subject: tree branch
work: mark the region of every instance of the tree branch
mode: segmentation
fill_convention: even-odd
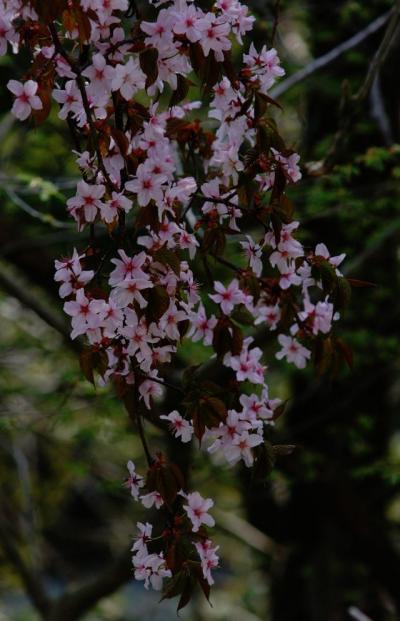
[[[128,581],[132,573],[131,560],[131,555],[128,549],[122,553],[91,581],[68,592],[58,598],[44,618],[47,621],[75,621],[81,617],[103,598],[113,593],[124,584]]]
[[[30,568],[25,562],[14,542],[13,537],[9,530],[5,525],[3,519],[0,520],[0,539],[4,553],[18,574],[24,586],[26,592],[34,607],[45,617],[50,605],[50,601],[42,583],[39,577],[39,573],[37,569]]]
[[[287,551],[283,545],[277,543],[263,532],[247,521],[232,513],[214,507],[213,511],[219,527],[235,537],[253,549],[277,560],[282,560]]]
[[[79,342],[71,340],[69,329],[67,325],[63,320],[53,313],[38,299],[34,296],[31,290],[18,281],[7,269],[3,263],[0,263],[0,288],[4,291],[17,299],[22,304],[33,311],[47,324],[58,332],[62,336],[65,343],[70,348],[76,352],[81,350]]]
[[[382,93],[379,73],[373,82],[370,94],[371,117],[376,121],[383,139],[386,146],[390,146],[394,143],[394,138],[390,122],[385,108],[385,104]]]
[[[33,217],[39,220],[43,223],[59,229],[66,229],[71,230],[75,228],[75,224],[68,222],[63,222],[58,220],[49,214],[43,214],[37,210],[32,207],[24,200],[12,189],[7,187],[3,187],[4,191],[13,203],[19,207],[28,214]]]
[[[342,113],[340,118],[339,127],[335,135],[331,146],[324,160],[316,163],[309,167],[310,174],[323,174],[332,170],[338,159],[351,129],[358,115],[362,105],[368,94],[376,77],[380,72],[387,58],[391,45],[398,30],[400,22],[400,0],[397,0],[395,5],[391,12],[391,16],[382,40],[373,58],[363,82],[357,92],[353,95],[350,94],[347,83],[344,84],[341,106]]]
[[[330,64],[344,53],[359,45],[372,34],[378,31],[388,20],[393,11],[390,10],[379,17],[372,22],[362,30],[337,46],[325,54],[314,60],[272,89],[270,94],[272,98],[277,98],[286,92],[291,88],[317,71]]]

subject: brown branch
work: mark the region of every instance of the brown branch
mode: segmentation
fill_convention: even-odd
[[[281,0],[275,0],[275,3],[273,8],[274,18],[273,26],[272,30],[271,39],[271,47],[273,47],[277,31],[279,25],[280,9]]]
[[[239,275],[246,271],[246,269],[242,268],[239,267],[230,261],[220,256],[214,254],[210,255],[213,257],[215,261],[228,268],[232,270]]]
[[[144,376],[146,380],[155,382],[156,383],[166,388],[168,388],[172,390],[181,394],[184,394],[184,391],[178,386],[176,386],[169,382],[164,379],[160,379],[148,376]]]
[[[78,64],[72,60],[64,49],[60,40],[54,23],[50,23],[49,28],[56,51],[65,59],[73,71],[76,75],[76,82],[82,98],[82,102],[85,112],[94,148],[97,158],[99,167],[110,190],[116,189],[115,185],[111,180],[105,167],[100,147],[98,135],[92,116],[92,112],[86,90],[85,82]]]

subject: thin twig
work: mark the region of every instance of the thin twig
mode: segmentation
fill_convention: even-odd
[[[181,388],[170,383],[163,379],[161,381],[160,379],[148,376],[145,376],[145,379],[159,384],[160,385],[180,393],[180,394],[184,394],[184,392]]]
[[[49,28],[56,51],[65,59],[73,71],[76,75],[76,82],[82,98],[82,103],[86,114],[87,122],[89,126],[90,133],[97,158],[99,167],[110,190],[116,189],[115,185],[111,180],[109,175],[105,167],[101,151],[97,131],[92,116],[92,112],[86,90],[85,81],[82,75],[79,65],[71,59],[63,47],[60,40],[54,23],[50,23]]]
[[[213,254],[212,256],[215,260],[216,261],[239,274],[240,274],[245,271],[244,269],[236,266],[235,264],[228,260],[222,257]]]
[[[70,230],[76,227],[73,223],[59,221],[50,214],[43,214],[31,206],[23,199],[12,189],[5,186],[2,188],[12,202],[19,207],[28,214],[33,217],[39,220],[43,223],[59,229],[66,229]]]
[[[273,47],[278,27],[279,23],[280,10],[280,6],[281,0],[276,0],[273,8],[274,18],[273,27],[271,37],[271,47]]]
[[[355,102],[363,101],[366,98],[375,79],[376,75],[378,75],[387,58],[391,45],[393,39],[398,29],[400,20],[400,0],[398,0],[393,8],[393,12],[381,43],[369,67],[366,78],[357,93],[352,97]]]

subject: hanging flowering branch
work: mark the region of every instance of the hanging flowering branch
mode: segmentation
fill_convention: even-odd
[[[32,61],[21,81],[11,80],[7,86],[15,98],[11,112],[19,119],[42,123],[49,114],[52,98],[59,106],[58,116],[68,123],[82,176],[66,209],[81,231],[90,230],[89,246],[56,263],[56,275],[65,312],[71,317],[71,338],[85,337],[80,366],[89,381],[112,382],[136,425],[149,466],[146,476],[139,475],[130,461],[127,484],[134,499],[163,513],[164,529],[154,535],[151,523],[140,524],[132,550],[135,578],[171,597],[180,595],[178,609],[189,601],[195,584],[199,584],[208,599],[213,570],[218,564],[217,548],[210,539],[212,500],[188,489],[180,468],[149,448],[143,422],[149,417],[185,443],[194,437],[212,453],[218,451],[230,466],[241,461],[248,467],[267,468],[275,451],[266,438],[268,428],[284,410],[280,399],[270,399],[262,352],[249,334],[251,326],[261,326],[277,334],[277,356],[302,369],[312,357],[320,372],[350,357],[346,345],[333,334],[332,325],[349,296],[349,283],[337,270],[345,255],[332,257],[324,244],[306,250],[296,237],[298,226],[286,189],[301,178],[298,155],[286,147],[269,110],[280,105],[267,94],[283,71],[276,50],[243,44],[243,37],[252,30],[254,18],[239,0],[217,0],[207,12],[188,0],[162,1],[138,8],[127,0],[0,0],[0,54],[27,48]],[[167,370],[184,338],[209,346],[215,369],[226,368],[223,375],[214,372],[212,381],[202,367],[188,369],[174,388],[179,395],[177,411],[157,413],[153,404],[168,385]],[[248,50],[234,64],[231,57],[233,41]],[[105,226],[108,242],[96,240],[95,229]],[[201,102],[188,99],[191,88],[203,93]],[[230,276],[223,282],[214,278],[215,267]]]

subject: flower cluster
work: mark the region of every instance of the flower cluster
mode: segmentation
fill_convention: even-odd
[[[132,547],[134,573],[136,580],[144,580],[144,585],[147,590],[150,586],[155,590],[162,590],[164,578],[172,578],[172,569],[175,576],[180,572],[185,572],[188,567],[182,563],[176,566],[177,547],[189,547],[191,564],[196,570],[201,568],[200,584],[207,595],[209,587],[215,582],[210,571],[218,566],[219,558],[216,553],[219,547],[214,547],[205,527],[213,527],[215,523],[214,518],[207,512],[215,505],[210,498],[204,498],[197,492],[186,493],[182,490],[176,491],[173,496],[173,502],[165,503],[159,493],[154,491],[140,496],[141,489],[146,485],[150,487],[154,472],[165,470],[165,464],[160,456],[150,468],[146,483],[143,477],[137,474],[134,463],[129,460],[127,465],[129,474],[125,484],[129,489],[134,499],[139,501],[148,509],[154,506],[156,510],[165,511],[164,519],[166,527],[159,536],[153,537],[153,524],[137,522],[138,534]],[[170,554],[173,548],[175,554]]]
[[[22,81],[10,80],[8,87],[15,100],[11,109],[16,118],[42,124],[55,101],[60,119],[67,121],[75,143],[83,145],[76,155],[82,177],[65,208],[79,230],[90,235],[89,246],[56,263],[56,275],[65,312],[71,317],[71,337],[86,339],[82,369],[92,382],[94,369],[102,383],[112,381],[132,417],[139,423],[149,415],[182,442],[189,443],[193,435],[232,465],[242,460],[247,467],[263,460],[269,430],[283,409],[280,400],[269,398],[268,371],[257,337],[266,332],[278,340],[275,355],[302,370],[312,358],[318,368],[336,364],[345,347],[334,334],[334,324],[349,296],[349,285],[338,269],[345,255],[332,256],[321,242],[312,250],[303,246],[286,188],[300,180],[299,156],[286,146],[268,112],[275,103],[268,94],[275,81],[284,74],[276,49],[245,44],[243,37],[253,28],[254,18],[239,0],[217,0],[208,12],[190,0],[159,0],[131,15],[127,0],[53,0],[52,4],[25,0],[0,0],[0,55],[28,44],[33,61]],[[161,482],[166,467],[153,458],[144,442],[150,472],[145,481],[129,463],[131,496],[150,507],[170,512],[164,550],[149,551],[153,528],[143,523],[134,546],[135,577],[158,589],[166,577],[173,579],[191,564],[174,568],[167,551],[183,528],[201,567],[200,586],[212,584],[210,570],[218,564],[216,549],[202,530],[214,522],[207,512],[212,504],[196,493],[179,495],[185,484],[178,480],[171,493]],[[160,415],[156,407],[168,385],[167,370],[184,338],[210,348],[209,370],[191,369],[176,389],[180,396],[173,411]],[[239,68],[233,64],[230,54],[233,44],[244,47]],[[207,95],[205,101],[190,101],[189,90],[196,85]],[[244,328],[260,328],[244,339]],[[106,235],[95,236],[95,228],[104,227]],[[205,112],[200,120],[195,111],[202,106]]]

